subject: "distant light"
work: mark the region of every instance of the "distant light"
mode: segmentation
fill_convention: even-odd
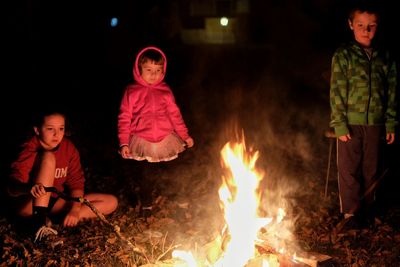
[[[110,22],[111,27],[116,27],[118,24],[118,18],[114,17],[111,19],[111,24]]]
[[[220,20],[220,24],[223,26],[227,26],[229,22],[228,18],[226,17],[222,17]]]

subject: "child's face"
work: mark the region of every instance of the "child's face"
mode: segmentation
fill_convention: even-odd
[[[43,124],[39,127],[34,127],[34,132],[38,135],[40,142],[44,149],[51,150],[58,146],[62,140],[64,136],[65,130],[65,120],[63,116],[58,114],[53,115],[45,116]]]
[[[163,73],[163,65],[156,64],[152,61],[145,61],[141,66],[141,76],[145,82],[146,81],[149,85],[154,84],[154,83],[159,81]]]
[[[365,12],[361,13],[360,11],[356,11],[353,20],[349,20],[349,25],[354,34],[355,40],[365,47],[370,47],[372,40],[374,37],[377,29],[378,23],[378,19],[376,14],[372,14]]]

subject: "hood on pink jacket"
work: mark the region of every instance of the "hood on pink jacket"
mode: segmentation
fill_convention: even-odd
[[[162,83],[165,76],[167,64],[167,60],[165,55],[162,50],[158,48],[153,46],[150,46],[143,49],[137,54],[135,62],[133,69],[133,72],[134,80],[138,83],[145,86],[156,87]],[[142,54],[149,50],[154,50],[160,53],[164,59],[164,64],[163,69],[164,71],[160,78],[160,80],[151,85],[144,81],[140,74],[139,63],[139,59]]]
[[[151,46],[143,49],[137,55],[133,72],[135,83],[128,85],[121,100],[120,111],[118,117],[118,135],[120,146],[129,144],[131,136],[135,135],[144,139],[150,142],[160,142],[168,135],[174,132],[179,135],[182,140],[186,140],[189,136],[188,131],[179,108],[176,103],[174,96],[169,86],[163,80],[165,75],[166,63],[166,58],[164,53],[158,48]],[[158,52],[164,57],[164,73],[158,82],[150,85],[143,80],[139,71],[139,59],[142,54],[150,49]]]

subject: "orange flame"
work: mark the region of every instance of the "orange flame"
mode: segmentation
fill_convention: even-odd
[[[231,171],[229,177],[223,177],[223,184],[219,191],[220,198],[224,212],[225,220],[229,231],[230,237],[223,256],[220,260],[223,266],[243,266],[251,259],[255,256],[255,242],[257,238],[257,234],[261,227],[269,223],[273,219],[265,218],[261,218],[257,217],[259,201],[259,195],[257,191],[259,183],[264,176],[254,168],[259,155],[258,151],[252,155],[246,152],[245,142],[232,144],[227,143],[222,150],[221,153],[225,166]]]
[[[259,186],[260,182],[263,178],[263,173],[257,170],[255,166],[259,155],[258,151],[251,153],[246,150],[245,141],[239,143],[227,143],[221,151],[222,158],[224,167],[228,170],[227,175],[222,177],[222,184],[219,190],[219,194],[221,207],[224,212],[225,226],[220,236],[216,238],[213,242],[219,251],[218,257],[210,261],[201,262],[195,259],[191,253],[180,251],[173,256],[179,258],[185,262],[185,266],[194,267],[202,266],[225,267],[243,267],[250,263],[250,261],[256,258],[256,241],[259,240],[257,236],[261,228],[271,223],[274,219],[258,217],[258,213],[260,201]],[[271,267],[280,266],[275,255],[269,255],[257,259],[262,261],[259,265]],[[279,209],[275,223],[280,223],[285,215],[284,209]]]

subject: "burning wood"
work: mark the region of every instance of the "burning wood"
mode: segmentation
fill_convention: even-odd
[[[254,260],[252,260],[244,267],[264,267],[263,262],[267,257],[269,266],[267,267],[272,267],[276,266],[281,267],[322,267],[327,266],[325,267],[331,266],[332,260],[331,262],[331,257],[322,254],[312,253],[313,254],[308,254],[303,257],[290,257],[283,255],[275,255],[275,254],[271,257],[271,254],[263,255],[262,255]],[[276,257],[276,265],[271,265],[271,258]]]
[[[292,256],[288,256],[277,251],[265,242],[257,243],[256,246],[259,251],[262,255],[268,254],[276,255],[281,265],[278,266],[282,267],[284,266],[293,267],[318,267],[331,266],[332,262],[332,257],[326,255],[313,252],[301,252],[297,254]]]
[[[295,259],[296,261],[305,263],[306,264],[309,266],[314,267],[332,266],[332,257],[326,255],[313,252],[310,252],[303,255],[296,256]]]

